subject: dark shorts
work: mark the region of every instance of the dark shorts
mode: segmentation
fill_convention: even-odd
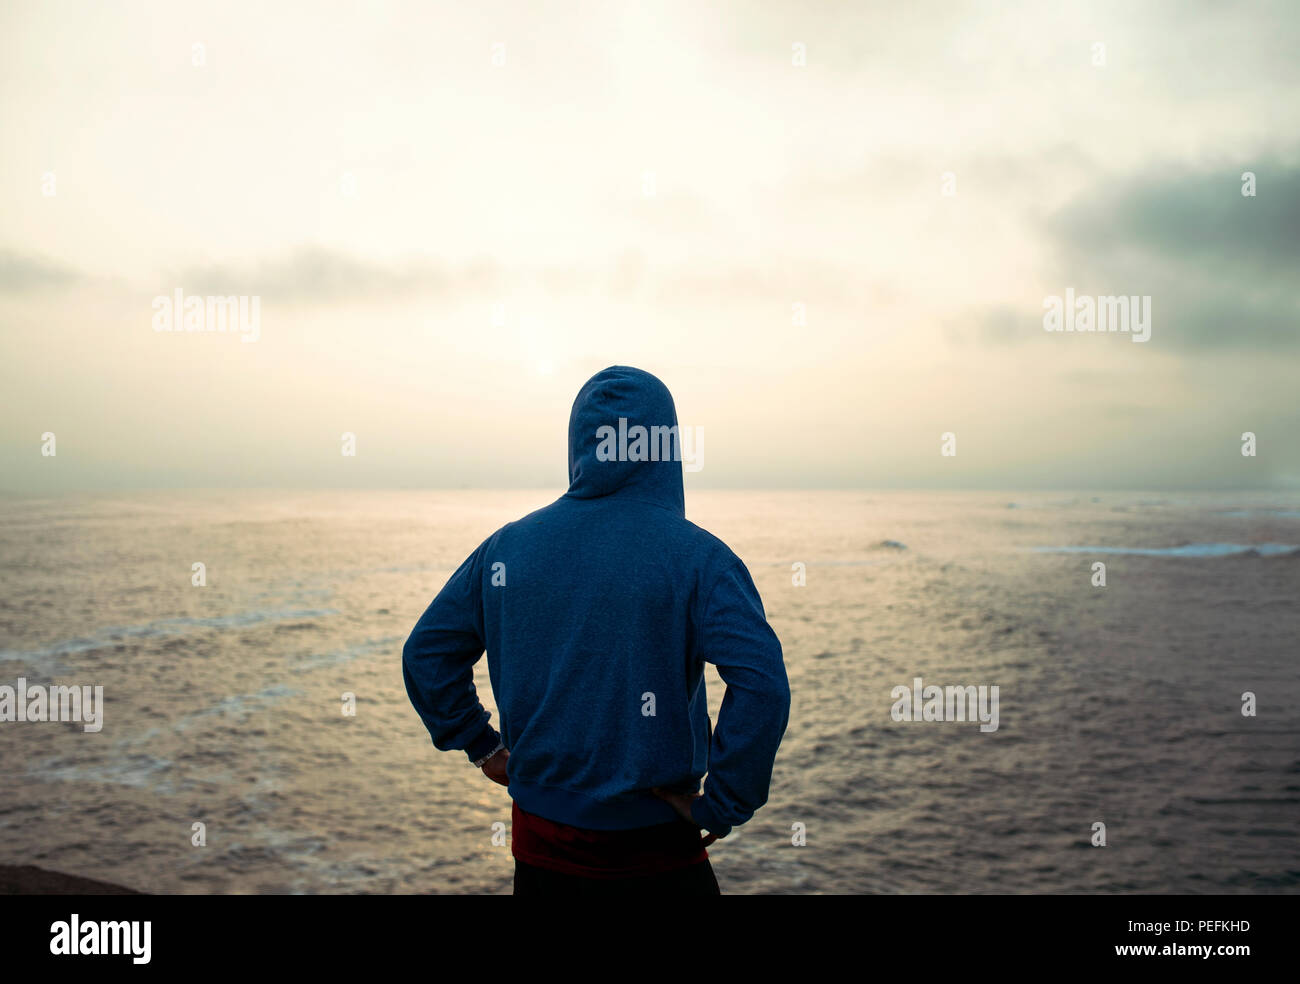
[[[636,896],[640,895],[683,896],[721,895],[720,889],[709,860],[659,874],[644,875],[613,879],[593,879],[540,868],[521,861],[515,858],[514,895],[551,896]]]

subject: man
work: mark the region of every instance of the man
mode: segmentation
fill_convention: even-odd
[[[749,819],[767,798],[775,755],[788,721],[790,694],[779,641],[766,621],[761,600],[745,566],[724,543],[685,519],[680,438],[673,399],[662,382],[642,370],[612,366],[589,379],[574,401],[569,423],[569,491],[557,501],[495,532],[467,558],[421,617],[403,650],[406,691],[439,750],[460,750],[491,779],[508,787],[513,803],[512,848],[516,863],[514,890],[520,895],[720,894],[705,846]],[[473,685],[473,667],[485,649],[502,731],[494,729]],[[710,728],[703,677],[704,662],[713,663],[727,687],[716,730]]]

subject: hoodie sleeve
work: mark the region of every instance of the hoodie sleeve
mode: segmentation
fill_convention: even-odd
[[[701,657],[715,666],[727,688],[710,744],[708,770],[702,796],[694,800],[691,810],[694,822],[718,837],[725,837],[732,827],[746,822],[767,799],[774,760],[789,719],[790,693],[780,642],[767,622],[759,594],[742,562],[736,560],[714,584],[704,605],[699,640]]]
[[[490,724],[490,714],[478,699],[473,680],[473,667],[484,651],[480,576],[483,546],[479,547],[456,571],[418,621],[403,649],[403,674],[409,698],[428,729],[435,747],[442,751],[464,749],[471,762],[492,750],[501,736]]]

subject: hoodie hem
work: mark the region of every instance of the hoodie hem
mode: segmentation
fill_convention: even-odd
[[[584,794],[557,787],[524,782],[511,778],[508,792],[521,809],[554,822],[593,830],[621,830],[670,823],[680,818],[668,803],[648,791],[615,801],[601,801]]]

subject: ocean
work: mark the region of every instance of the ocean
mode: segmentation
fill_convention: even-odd
[[[1262,494],[831,492],[687,492],[688,517],[723,538],[749,566],[784,651],[794,702],[766,806],[709,851],[724,893],[1280,893],[1300,890],[1300,610],[1300,497]],[[0,722],[0,864],[30,864],[163,893],[510,893],[509,798],[456,753],[437,753],[407,698],[400,673],[403,640],[452,570],[495,528],[554,499],[550,491],[180,491],[0,499],[0,684],[103,686],[103,730],[68,722]],[[895,690],[923,685],[999,688],[996,731],[969,720],[895,720]],[[725,690],[712,667],[705,673],[714,721]],[[484,659],[475,670],[479,694],[496,718]],[[355,716],[344,715],[345,694],[355,695]]]

